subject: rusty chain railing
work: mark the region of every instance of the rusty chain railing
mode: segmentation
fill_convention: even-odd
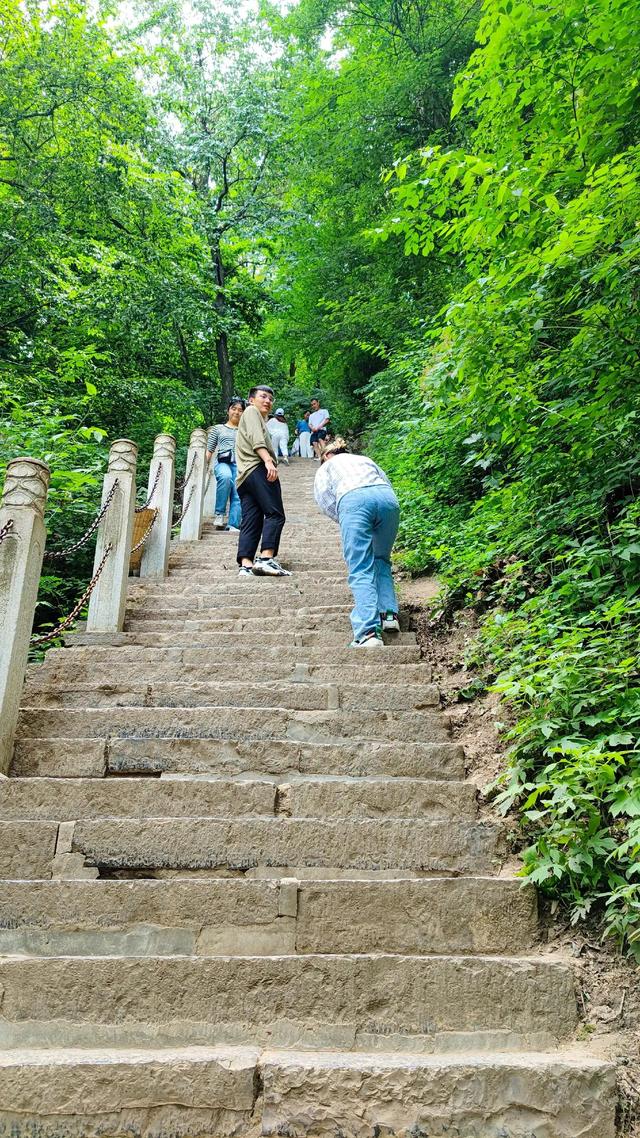
[[[184,479],[175,485],[175,490],[178,491],[184,489],[189,482],[194,469],[197,457],[194,453],[188,472],[186,474]]]
[[[84,545],[90,538],[96,530],[106,515],[113,499],[118,483],[117,477],[114,481],[102,507],[83,536],[77,541],[64,549],[56,551],[45,550],[45,560],[59,560],[70,556]]]
[[[8,520],[0,529],[0,545],[5,538],[14,528],[14,523],[12,519],[8,519]]]
[[[158,509],[154,509],[151,521],[147,529],[140,540],[130,549],[130,556],[135,553],[141,548],[143,547],[155,524],[159,513]]]
[[[135,513],[141,513],[146,509],[150,508],[154,496],[159,483],[162,471],[162,463],[160,462],[158,466],[154,481],[146,501],[143,505],[137,506],[135,508]]]
[[[70,613],[59,623],[55,629],[44,635],[31,638],[31,645],[35,646],[46,643],[60,636],[73,622],[89,599],[99,579],[109,555],[113,548],[111,542],[106,548],[103,557],[86,589]]]
[[[173,523],[171,528],[174,529],[178,527],[181,523],[185,516],[188,510],[195,491],[195,486],[192,486],[186,501],[177,520]]]

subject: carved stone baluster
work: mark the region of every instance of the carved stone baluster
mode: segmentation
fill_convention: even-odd
[[[174,437],[168,434],[159,434],[155,439],[153,456],[149,472],[148,495],[151,492],[160,467],[159,479],[150,506],[158,509],[158,516],[144,546],[140,569],[140,577],[166,577],[168,569],[175,481],[175,462],[176,442]]]
[[[7,774],[11,762],[16,725],[26,666],[46,539],[44,513],[51,471],[45,464],[33,458],[21,458],[9,462],[0,507],[0,531],[10,520],[13,524],[0,544],[0,773]]]
[[[186,470],[191,471],[191,475],[183,490],[185,510],[180,529],[180,541],[188,541],[199,540],[201,535],[206,459],[206,449],[207,435],[203,429],[196,429],[191,433]]]
[[[113,487],[114,481],[118,482],[110,507],[98,531],[94,564],[94,573],[102,558],[108,545],[112,547],[99,580],[90,600],[87,627],[87,631],[112,633],[122,631],[125,611],[130,551],[132,540],[136,492],[135,478],[138,447],[131,440],[121,439],[115,441],[110,448],[108,468],[104,481],[102,498],[103,504]]]

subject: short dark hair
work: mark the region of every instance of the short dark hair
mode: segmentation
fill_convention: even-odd
[[[246,405],[245,401],[242,397],[238,396],[233,396],[229,401],[227,405],[227,411],[233,406],[239,404],[244,411]]]
[[[273,388],[267,385],[263,384],[259,384],[251,388],[248,394],[248,400],[254,397],[258,391],[264,391],[270,393],[273,397],[275,394]]]

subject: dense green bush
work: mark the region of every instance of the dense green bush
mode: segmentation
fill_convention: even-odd
[[[389,177],[394,204],[382,237],[402,234],[408,254],[448,256],[466,274],[431,329],[411,401],[411,418],[400,417],[381,387],[371,393],[385,427],[374,438],[375,452],[391,471],[408,514],[401,535],[403,561],[413,569],[438,566],[453,603],[474,603],[484,615],[478,657],[516,713],[507,770],[498,796],[503,809],[518,806],[526,839],[525,870],[538,884],[568,901],[575,919],[604,902],[607,928],[640,953],[640,805],[638,616],[640,611],[638,340],[637,283],[640,260],[640,123],[635,65],[640,39],[626,0],[594,0],[557,11],[536,0],[515,4],[486,0],[477,50],[455,88],[454,109],[474,123],[468,150],[431,147],[397,164]],[[393,362],[398,376],[405,361]]]

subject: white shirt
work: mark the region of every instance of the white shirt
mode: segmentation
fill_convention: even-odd
[[[319,409],[319,410],[312,412],[309,417],[309,425],[312,431],[312,432],[317,430],[325,420],[329,419],[329,413],[327,409]]]
[[[284,437],[288,440],[289,432],[288,424],[279,420],[274,416],[267,421],[267,427],[270,433],[280,435]]]
[[[338,522],[338,505],[343,496],[350,491],[373,485],[383,485],[391,489],[391,485],[387,476],[375,462],[365,456],[345,453],[335,455],[322,464],[316,474],[314,482],[314,497],[319,508],[333,520]]]

